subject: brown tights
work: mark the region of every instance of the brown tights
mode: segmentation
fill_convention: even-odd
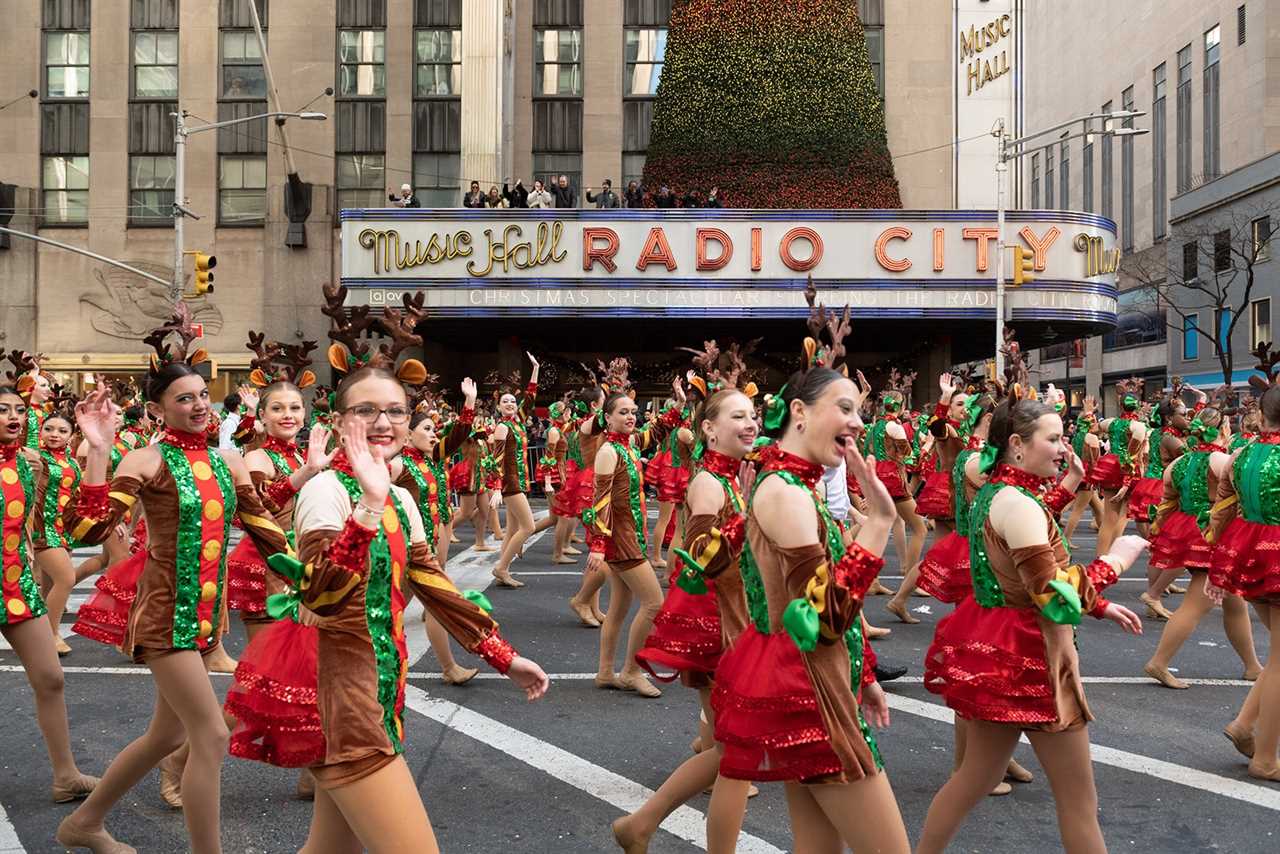
[[[70,593],[76,582],[76,572],[69,553],[65,548],[50,548],[37,551],[35,555],[35,565],[49,583],[42,588],[48,613],[48,622],[54,635],[60,636],[60,624]]]
[[[1265,605],[1259,607],[1260,616],[1265,613],[1264,624],[1268,626],[1272,640],[1267,662],[1261,676],[1250,693],[1251,698],[1256,692],[1257,716],[1254,759],[1250,762],[1250,773],[1280,781],[1280,766],[1277,762],[1277,751],[1280,746],[1280,654],[1275,647],[1275,639],[1280,636],[1280,605]]]
[[[1013,726],[974,720],[967,722],[964,759],[932,801],[915,854],[942,854],[971,810],[1004,778],[1021,733]],[[1066,854],[1105,854],[1106,848],[1097,818],[1097,797],[1089,751],[1087,727],[1080,728],[1057,733],[1027,732],[1029,739],[1048,778],[1054,795],[1061,840]]]
[[[1206,572],[1192,569],[1192,579],[1186,595],[1164,628],[1157,648],[1149,663],[1160,671],[1167,669],[1175,656],[1202,620],[1213,609],[1213,603],[1205,592]],[[1264,668],[1256,656],[1250,618],[1246,603],[1238,596],[1228,594],[1222,601],[1224,629],[1231,644],[1243,664],[1246,678],[1256,678]],[[1162,591],[1182,570],[1163,571],[1157,580],[1155,590]]]

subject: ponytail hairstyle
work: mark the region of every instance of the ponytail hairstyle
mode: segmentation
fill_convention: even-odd
[[[989,471],[1006,455],[1012,436],[1017,435],[1027,442],[1034,435],[1038,421],[1041,417],[1055,413],[1051,407],[1038,400],[1028,399],[1019,399],[1015,396],[1007,398],[995,407],[987,438],[987,445],[983,452],[983,471]]]
[[[828,386],[837,381],[848,379],[844,374],[831,368],[819,366],[792,373],[779,395],[766,395],[764,417],[764,435],[770,438],[780,439],[785,433],[790,421],[792,403],[797,400],[807,406],[814,405],[825,391]]]
[[[1189,434],[1201,443],[1212,443],[1218,439],[1222,432],[1224,424],[1224,416],[1221,410],[1212,406],[1208,406],[1200,411],[1190,425]]]

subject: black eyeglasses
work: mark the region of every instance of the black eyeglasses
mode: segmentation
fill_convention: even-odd
[[[380,415],[385,415],[390,423],[394,425],[406,423],[411,415],[411,410],[405,406],[397,405],[383,409],[370,404],[358,404],[342,410],[342,412],[351,414],[360,419],[369,426],[375,423]]]

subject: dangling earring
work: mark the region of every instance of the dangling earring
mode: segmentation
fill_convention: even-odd
[[[1020,463],[1022,461],[1023,455],[1020,453],[1016,453],[1014,457],[1016,463]]]
[[[799,422],[796,426],[797,432],[802,433],[804,432],[805,426],[804,422]]]

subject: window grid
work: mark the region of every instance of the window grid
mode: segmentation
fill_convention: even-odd
[[[1199,316],[1196,312],[1183,317],[1182,344],[1182,360],[1187,361],[1194,361],[1198,359],[1199,339],[1198,326]]]
[[[132,86],[134,99],[172,99],[178,96],[178,32],[174,30],[134,30],[132,34],[133,44],[132,59],[133,63]]]
[[[129,159],[129,210],[128,225],[133,226],[150,226],[171,227],[173,223],[173,210],[176,169],[176,158],[171,155],[131,155]]]
[[[534,63],[534,96],[539,97],[569,96],[581,97],[583,92],[582,71],[582,30],[569,28],[535,30]]]
[[[1214,234],[1213,253],[1213,267],[1215,273],[1221,273],[1230,270],[1232,265],[1231,256],[1231,230],[1220,230]]]
[[[43,223],[51,225],[85,224],[88,220],[89,156],[83,155],[61,155],[44,157],[42,164],[42,187]]]
[[[1167,186],[1166,91],[1167,87],[1166,74],[1166,65],[1162,62],[1153,72],[1152,145],[1153,193],[1152,198],[1153,240],[1161,240],[1167,235],[1167,209],[1168,197]]]
[[[457,207],[459,194],[460,153],[420,152],[414,154],[414,192],[423,208]]]
[[[1184,282],[1194,282],[1198,277],[1199,258],[1198,257],[1198,244],[1193,241],[1182,244],[1182,278]]]
[[[90,33],[86,31],[44,31],[45,66],[45,97],[51,99],[88,99],[90,91]]]
[[[1101,140],[1101,215],[1109,219],[1114,219],[1113,164],[1113,137],[1109,135],[1104,135]],[[1101,107],[1101,112],[1105,114],[1111,113],[1113,109],[1113,103],[1109,100]]]
[[[1246,5],[1242,4],[1237,9],[1237,45],[1243,45],[1246,43]]]
[[[1059,161],[1060,189],[1060,207],[1065,210],[1070,208],[1070,172],[1069,145],[1065,138],[1060,142]]]
[[[1255,349],[1263,343],[1274,343],[1271,332],[1270,308],[1271,298],[1264,298],[1251,302],[1250,308],[1251,316],[1251,349]]]
[[[1270,260],[1271,219],[1269,214],[1253,220],[1251,224],[1251,232],[1254,262],[1256,263]]]
[[[1214,309],[1216,335],[1214,345],[1215,355],[1222,355],[1224,343],[1229,350],[1231,348],[1230,335],[1230,328],[1233,314],[1230,308]]]
[[[1178,71],[1176,99],[1176,191],[1181,194],[1191,188],[1191,100],[1192,96],[1191,59],[1191,45],[1185,45],[1177,54]]]
[[[254,30],[222,30],[220,34],[221,60],[221,98],[227,100],[254,99],[260,100],[267,98],[267,82],[261,56],[261,49]]]
[[[218,185],[219,199],[218,225],[257,225],[265,222],[267,211],[267,159],[265,155],[220,155]]]
[[[1031,155],[1031,205],[1033,209],[1040,209],[1041,203],[1040,154],[1036,153]]]
[[[385,155],[381,153],[353,153],[336,155],[338,209],[385,207],[386,182],[385,177]]]
[[[665,59],[667,28],[627,28],[624,32],[624,68],[623,97],[652,97],[656,94]]]
[[[384,98],[386,90],[385,67],[385,31],[380,29],[340,29],[338,38],[339,66],[337,96],[343,98]]]
[[[1220,43],[1220,26],[1216,25],[1204,35],[1204,68],[1203,117],[1204,125],[1203,168],[1206,181],[1217,177],[1220,173]]]
[[[1082,204],[1084,211],[1094,212],[1094,146],[1091,140],[1086,138],[1083,149],[1082,188],[1083,192]]]
[[[1054,153],[1051,146],[1044,149],[1045,158],[1044,188],[1045,196],[1045,209],[1055,209],[1055,182]]]
[[[460,29],[420,29],[415,32],[415,68],[414,95],[418,98],[441,96],[448,97],[461,95],[461,74],[462,66],[461,43],[462,33]]]

